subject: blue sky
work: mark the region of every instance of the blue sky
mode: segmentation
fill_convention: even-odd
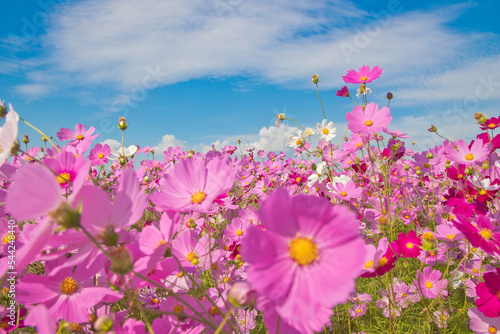
[[[391,102],[392,127],[411,134],[418,150],[441,143],[425,130],[433,123],[449,139],[472,138],[478,129],[473,120],[473,113],[480,111],[489,116],[499,116],[498,105],[500,98],[500,24],[496,16],[500,10],[499,1],[442,1],[438,2],[409,0],[372,1],[226,0],[82,0],[76,1],[35,0],[19,2],[1,2],[0,7],[3,17],[0,30],[0,99],[10,102],[21,116],[53,137],[61,127],[73,128],[78,123],[94,126],[100,135],[97,141],[116,145],[122,136],[116,126],[119,116],[127,116],[126,145],[159,146],[158,152],[171,145],[180,145],[185,149],[206,150],[209,145],[234,145],[241,138],[244,148],[253,147],[269,150],[284,150],[289,135],[295,132],[294,123],[278,128],[274,127],[275,114],[284,112],[304,126],[313,126],[323,118],[311,74],[320,75],[320,89],[328,120],[335,121],[341,134],[346,126],[345,115],[353,106],[349,99],[334,96],[343,83],[342,78],[350,68],[357,69],[363,65],[380,65],[384,70],[382,77],[367,86],[373,90],[372,101],[386,105],[385,94],[390,90],[396,98]],[[39,134],[21,124],[20,135],[27,133],[37,143]],[[355,93],[355,85],[347,85]]]

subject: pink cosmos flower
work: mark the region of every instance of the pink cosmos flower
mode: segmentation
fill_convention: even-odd
[[[38,304],[44,304],[47,308],[49,313],[54,320],[64,319],[71,322],[78,323],[87,322],[90,314],[89,310],[106,297],[111,297],[112,301],[116,301],[122,298],[122,294],[107,288],[99,287],[94,286],[93,278],[88,279],[86,276],[76,276],[73,272],[72,268],[68,268],[52,276],[45,276],[29,274],[19,279],[16,289],[18,293],[16,296],[18,302],[25,305]]]
[[[329,194],[341,200],[347,200],[354,199],[360,197],[363,191],[362,188],[357,187],[353,181],[349,181],[345,183],[339,182],[334,184],[330,183],[327,184],[327,188],[330,190]]]
[[[83,157],[79,156],[75,158],[74,154],[66,151],[63,151],[54,158],[48,158],[41,161],[58,174],[54,177],[63,189],[68,189],[70,185],[76,178],[82,168],[87,168],[88,172],[88,165]]]
[[[417,273],[417,277],[420,281],[414,280],[415,285],[417,285],[423,296],[427,298],[436,299],[440,294],[443,298],[448,295],[448,291],[446,289],[448,283],[447,279],[441,280],[442,274],[439,270],[433,270],[432,267],[424,267],[423,272],[419,270]]]
[[[172,172],[160,181],[161,191],[152,194],[150,197],[154,204],[161,210],[177,210],[181,212],[185,212],[194,211],[204,213],[208,213],[213,205],[213,201],[220,195],[229,191],[232,187],[235,176],[232,167],[223,160],[215,159],[210,160],[205,166],[202,160],[186,159],[177,164],[173,172]]]
[[[111,155],[111,151],[109,146],[106,144],[102,145],[100,144],[96,144],[94,148],[90,150],[90,153],[87,158],[93,165],[100,165],[108,163],[109,160],[107,158]]]
[[[331,307],[347,300],[354,287],[354,279],[358,274],[365,256],[365,244],[359,236],[359,228],[354,214],[343,206],[332,206],[324,199],[300,194],[290,197],[285,189],[278,188],[262,203],[259,215],[265,231],[251,226],[242,240],[241,254],[249,266],[247,270],[247,279],[255,289],[276,305],[276,311],[283,320],[301,332],[308,333],[321,330],[329,321]]]
[[[412,230],[407,233],[409,234],[400,233],[396,241],[398,252],[402,257],[409,258],[417,258],[420,254],[421,250],[420,246],[422,245],[421,240],[414,230]]]
[[[476,286],[476,292],[479,299],[476,299],[476,303],[478,310],[482,312],[486,316],[491,318],[495,318],[500,316],[500,268],[496,268],[496,272],[490,272],[483,275],[484,282],[480,283]]]
[[[370,66],[364,65],[359,68],[359,73],[352,69],[347,72],[347,75],[342,77],[345,83],[363,84],[372,82],[374,80],[380,77],[382,73],[382,69],[378,66],[374,66],[374,67],[370,72]]]
[[[246,230],[247,230],[249,226],[251,226],[250,222],[243,220],[238,217],[237,218],[232,219],[231,224],[227,225],[224,231],[224,234],[231,240],[235,242],[239,243],[242,237],[246,234]]]
[[[469,328],[476,334],[496,334],[500,333],[500,317],[492,318],[484,315],[476,308],[471,308],[467,311],[469,316],[471,321],[470,320]]]
[[[458,149],[455,149],[451,146],[447,146],[447,153],[451,161],[455,162],[459,164],[468,164],[481,163],[487,159],[490,153],[491,149],[491,144],[486,142],[483,146],[483,139],[476,139],[468,146],[464,140],[459,140],[456,145]]]
[[[457,216],[458,220],[453,221],[455,227],[462,232],[473,247],[479,247],[489,254],[500,253],[500,233],[492,220],[483,215],[478,215],[474,226],[465,216]]]
[[[352,109],[352,111],[346,114],[346,119],[348,122],[348,127],[352,132],[365,134],[372,133],[380,133],[382,128],[386,127],[391,123],[392,119],[389,108],[384,107],[379,110],[378,105],[372,102],[371,101],[363,110],[363,106],[357,106]]]
[[[92,135],[96,129],[92,125],[87,131],[84,124],[77,124],[75,127],[75,132],[67,128],[61,128],[56,134],[59,140],[63,141],[68,140],[72,140],[67,144],[74,146],[78,145],[82,141],[91,141],[98,137],[98,134]]]

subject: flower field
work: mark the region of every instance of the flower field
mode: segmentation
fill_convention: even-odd
[[[122,134],[122,147],[116,150],[99,143],[93,127],[77,124],[74,130],[63,128],[56,134],[61,146],[42,132],[43,147],[30,147],[27,136],[18,142],[18,122],[28,122],[11,107],[0,106],[5,122],[0,131],[0,212],[2,244],[0,259],[1,294],[0,333],[9,332],[52,334],[57,333],[481,333],[500,333],[500,239],[499,216],[500,164],[496,151],[500,146],[500,134],[495,135],[500,119],[477,113],[469,119],[477,124],[477,136],[472,142],[443,140],[442,144],[421,152],[410,149],[405,132],[391,128],[391,93],[387,93],[387,107],[370,102],[372,92],[368,85],[382,76],[382,68],[364,66],[341,77],[357,93],[355,99],[346,85],[335,95],[353,100],[353,109],[344,111],[349,130],[340,135],[324,111],[316,128],[305,128],[284,113],[276,115],[276,127],[285,122],[301,127],[286,145],[294,149],[295,156],[228,146],[202,153],[172,147],[161,153],[149,147],[125,146],[128,123],[123,117],[117,122]],[[318,92],[319,76],[311,77]],[[435,126],[428,130],[441,137]]]

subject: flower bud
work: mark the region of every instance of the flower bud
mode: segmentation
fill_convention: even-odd
[[[150,181],[150,177],[149,176],[145,176],[144,179],[144,183],[149,183]]]
[[[381,216],[378,220],[378,227],[381,231],[385,231],[389,230],[391,226],[390,222],[387,217],[383,216]]]
[[[487,160],[483,162],[482,165],[482,169],[486,170],[489,169],[490,166],[489,161],[487,161]]]
[[[433,125],[431,125],[431,127],[427,130],[430,132],[437,132],[438,128]]]
[[[475,113],[474,117],[479,124],[484,124],[487,120],[487,119],[484,115],[484,114],[477,112],[479,113]]]
[[[119,156],[118,160],[119,164],[123,166],[124,165],[127,163],[127,159],[124,157],[123,156]]]
[[[114,321],[107,315],[103,315],[97,319],[94,324],[94,326],[95,330],[102,333],[106,333],[112,330],[113,329]]]
[[[474,172],[473,168],[471,166],[467,166],[469,167],[466,167],[464,173],[465,171],[465,174],[469,176],[473,174]]]
[[[319,76],[316,74],[315,73],[312,77],[312,82],[314,83],[318,83],[319,81]]]
[[[191,158],[194,154],[195,153],[194,150],[189,150],[188,155],[189,158]]]
[[[249,305],[256,299],[257,295],[256,291],[252,289],[251,285],[245,281],[238,281],[232,285],[229,291],[228,296],[228,300],[234,307],[239,308],[243,308]]]
[[[74,209],[71,205],[66,202],[62,202],[57,209],[53,211],[48,214],[50,218],[59,225],[65,229],[77,228],[80,227],[80,222],[81,216],[80,212]]]
[[[434,157],[432,153],[428,152],[430,153],[427,153],[426,157],[428,158],[426,159],[433,159],[433,157]]]
[[[25,134],[23,137],[22,141],[23,143],[28,144],[30,141],[29,137],[27,137],[29,136]]]
[[[390,92],[388,92],[386,96],[386,97],[388,100],[392,100],[393,98],[393,94]]]
[[[112,226],[108,226],[104,231],[99,234],[99,238],[102,242],[105,245],[109,247],[117,245],[119,240],[119,237]]]
[[[451,161],[450,160],[446,160],[445,164],[445,168],[450,168],[451,164]]]
[[[48,141],[48,137],[44,135],[42,135],[42,140],[43,142],[47,142]]]
[[[427,232],[423,234],[421,238],[422,244],[422,249],[427,250],[425,251],[430,251],[435,249],[437,244],[436,238],[432,232]]]
[[[0,119],[3,119],[6,115],[7,111],[6,113],[6,108],[3,100],[0,100]]]
[[[115,273],[120,275],[124,275],[132,271],[133,267],[132,257],[129,250],[124,246],[117,246],[112,249],[108,252],[111,258],[111,270]]]
[[[126,122],[126,119],[124,117],[120,117],[119,120],[118,124],[118,128],[123,131],[127,129],[128,125]]]

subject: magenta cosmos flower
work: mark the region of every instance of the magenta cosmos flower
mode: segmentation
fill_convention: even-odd
[[[349,97],[350,95],[350,93],[347,87],[348,86],[343,86],[341,89],[336,92],[336,95],[342,97]]]
[[[496,268],[496,272],[491,272],[484,274],[484,282],[480,283],[476,286],[476,293],[478,297],[476,301],[477,308],[486,316],[491,318],[495,318],[500,316],[500,268]]]
[[[456,145],[457,149],[453,148],[451,145],[447,147],[447,153],[449,156],[451,161],[455,162],[459,164],[473,164],[477,162],[481,163],[488,158],[491,148],[491,144],[487,143],[483,145],[483,139],[476,139],[468,146],[463,140],[459,140]]]
[[[426,267],[421,271],[417,271],[417,276],[418,282],[416,279],[414,282],[421,292],[424,297],[434,299],[440,295],[444,297],[448,295],[448,291],[446,290],[448,281],[445,279],[441,281],[442,273],[437,270],[433,270],[432,267]]]
[[[100,165],[108,163],[108,159],[107,158],[111,155],[111,151],[109,146],[106,144],[102,145],[100,144],[96,144],[94,148],[90,150],[90,153],[87,158],[93,165]]]
[[[382,70],[379,66],[375,66],[370,72],[370,66],[364,65],[359,69],[359,73],[352,69],[347,72],[347,75],[342,77],[345,83],[363,84],[372,82],[374,80],[380,77]]]
[[[453,221],[455,227],[461,232],[462,232],[473,247],[479,247],[492,256],[495,252],[500,254],[500,233],[497,232],[495,222],[483,215],[478,215],[474,226],[466,217],[459,215],[461,216],[457,216],[458,221]]]
[[[161,191],[152,194],[150,198],[159,209],[164,211],[169,210],[176,210],[182,212],[194,211],[204,213],[208,213],[213,204],[213,202],[218,196],[227,192],[232,188],[234,180],[234,173],[232,167],[223,160],[213,159],[206,164],[201,160],[186,159],[177,164],[173,172],[160,181]]]
[[[409,234],[401,233],[398,235],[398,239],[396,241],[398,252],[402,257],[409,258],[417,258],[420,254],[421,250],[420,246],[422,245],[420,237],[418,236],[415,231],[412,230],[407,233]]]
[[[80,145],[83,141],[91,141],[98,137],[98,134],[92,135],[96,129],[92,125],[87,131],[84,124],[77,124],[75,127],[75,132],[67,128],[61,128],[56,134],[60,141],[68,140],[72,140],[67,144],[74,146]]]
[[[262,204],[259,214],[260,219],[266,230],[251,226],[242,240],[241,255],[249,265],[247,279],[257,291],[274,303],[281,318],[301,332],[308,333],[322,330],[323,326],[328,323],[332,307],[339,303],[347,301],[349,295],[354,289],[354,278],[359,274],[365,257],[366,247],[359,235],[359,225],[354,214],[343,206],[332,206],[328,201],[314,196],[298,195],[290,197],[285,189],[277,188]]]
[[[384,127],[386,127],[391,123],[392,119],[389,108],[384,107],[379,110],[378,105],[372,102],[364,108],[361,106],[357,106],[352,109],[352,111],[346,114],[346,119],[348,122],[348,127],[352,132],[368,134],[369,133],[380,133]]]

